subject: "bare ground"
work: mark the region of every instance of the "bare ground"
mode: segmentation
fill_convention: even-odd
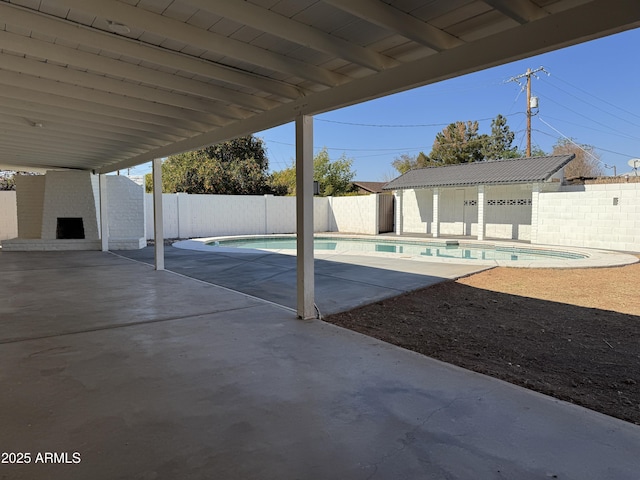
[[[443,361],[485,374],[640,425],[640,263],[623,267],[590,269],[529,269],[497,268],[454,281],[450,281],[343,313],[329,316],[325,320]]]

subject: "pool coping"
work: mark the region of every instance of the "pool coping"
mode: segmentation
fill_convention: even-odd
[[[470,239],[458,239],[413,237],[402,235],[398,240],[437,246],[450,245],[456,243],[462,247],[495,247],[548,252],[556,251],[586,255],[583,259],[563,259],[557,258],[533,261],[487,260],[433,257],[400,253],[380,252],[370,252],[355,250],[324,252],[320,251],[314,252],[314,258],[339,260],[342,256],[352,257],[357,256],[395,258],[420,262],[435,263],[449,263],[484,266],[494,266],[518,268],[595,268],[621,266],[636,263],[640,260],[637,256],[623,252],[577,247],[571,247],[556,245],[535,245],[506,241],[482,241]],[[221,253],[234,255],[253,254],[282,254],[295,256],[296,252],[290,249],[260,249],[225,247],[210,247],[207,242],[268,237],[296,238],[296,234],[244,234],[197,238],[175,242],[173,246],[177,248],[213,253]],[[380,240],[391,242],[394,238],[387,235],[372,235],[342,234],[335,232],[316,233],[313,238],[342,238],[359,239],[371,241]]]

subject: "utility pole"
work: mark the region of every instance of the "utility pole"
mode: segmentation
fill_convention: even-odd
[[[526,73],[527,83],[526,91],[527,95],[527,108],[526,112],[527,120],[527,138],[526,155],[528,158],[531,157],[531,115],[532,117],[531,108],[531,78],[532,72],[530,68],[528,68]]]
[[[533,115],[532,108],[538,108],[537,107],[537,103],[532,107],[531,86],[531,77],[533,76],[537,77],[536,73],[541,71],[549,75],[549,73],[542,67],[532,70],[529,67],[526,72],[511,78],[507,81],[518,83],[523,89],[526,88],[526,96],[527,106],[526,110],[527,122],[527,139],[526,156],[531,158],[531,119]],[[526,85],[522,86],[521,80],[526,77]]]

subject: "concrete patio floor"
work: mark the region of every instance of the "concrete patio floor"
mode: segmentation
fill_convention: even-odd
[[[466,264],[422,264],[409,260],[371,256],[358,256],[335,253],[315,256],[315,302],[322,314],[336,313],[428,286],[447,279],[454,279],[484,270],[491,267]],[[253,253],[237,249],[241,253],[224,253],[188,250],[168,246],[165,250],[165,265],[168,270],[244,293],[294,309],[296,308],[296,256],[260,251]],[[152,265],[154,261],[154,248],[148,247],[139,250],[121,251],[116,254]]]
[[[378,479],[637,479],[640,468],[640,427],[422,356],[321,321],[298,321],[291,309],[168,271],[156,272],[150,266],[106,252],[0,252],[0,442],[3,452],[29,452],[32,460],[29,464],[0,463],[0,478],[13,479]],[[342,277],[356,275],[351,294],[366,299],[387,270],[371,265],[367,281],[344,265]],[[79,464],[34,463],[38,452],[68,453],[69,462],[80,457]],[[249,283],[256,281],[249,264],[243,271],[232,265],[227,272]],[[406,272],[408,285],[427,272]],[[397,274],[392,274],[398,290],[406,288]],[[167,267],[172,269],[173,253],[168,253]]]

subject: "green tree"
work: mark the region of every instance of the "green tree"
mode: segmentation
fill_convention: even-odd
[[[483,147],[486,141],[486,136],[482,136],[478,134],[479,125],[477,121],[468,121],[466,122],[458,121],[449,125],[436,135],[429,158],[432,163],[436,165],[444,165],[475,162],[483,159]]]
[[[425,167],[474,162],[484,160],[495,160],[503,158],[516,158],[521,155],[517,148],[512,146],[515,135],[510,129],[504,116],[499,115],[491,121],[491,135],[479,134],[479,125],[477,121],[459,121],[449,124],[441,132],[437,133],[433,145],[432,150],[428,156],[421,152],[418,156],[414,157],[405,154],[398,157],[392,162],[392,166],[402,174],[411,169]]]
[[[507,123],[507,119],[500,114],[496,118],[492,120],[491,127],[491,135],[485,138],[482,148],[482,154],[485,160],[496,160],[506,158],[517,158],[521,155],[517,148],[512,146],[515,135],[510,129]]]
[[[0,170],[0,191],[12,191],[16,190],[15,181],[17,175],[25,176],[29,176],[40,175],[39,173],[30,172],[26,171],[12,171]]]
[[[558,140],[553,148],[552,155],[569,155],[574,154],[575,158],[566,166],[564,174],[566,178],[579,177],[595,177],[605,175],[601,163],[600,155],[595,150],[594,146],[583,144],[579,144],[571,139],[564,138]]]
[[[15,172],[9,171],[0,171],[0,191],[8,191],[15,190],[15,180],[14,178]]]
[[[194,194],[264,194],[268,193],[283,194],[283,190],[275,188],[268,173],[268,160],[262,140],[250,135],[207,147],[203,149],[172,156],[162,163],[163,192],[171,193],[182,192]],[[147,174],[146,179],[147,191],[152,191],[153,187],[151,174]]]
[[[337,160],[331,160],[326,146],[315,155],[313,162],[314,164],[314,181],[317,181],[319,186],[319,195],[324,196],[334,196],[343,195],[349,193],[353,190],[352,183],[356,173],[352,169],[353,159],[347,158],[344,154]],[[288,195],[296,195],[296,171],[295,162],[290,166],[283,170],[276,172],[272,175],[274,184],[286,187]]]
[[[398,157],[392,162],[392,166],[401,174],[403,174],[412,169],[425,167],[433,165],[432,164],[429,157],[422,152],[415,156],[415,157],[408,154],[403,154]]]
[[[533,145],[532,147],[531,154],[532,157],[538,157],[547,156],[548,154],[542,149],[538,146],[537,145]],[[521,157],[525,157],[526,153],[523,151],[518,150],[515,158]]]

